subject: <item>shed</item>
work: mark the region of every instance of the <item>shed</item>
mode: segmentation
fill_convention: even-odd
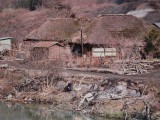
[[[40,54],[45,57],[37,57],[37,61],[39,59],[45,58],[48,59],[52,59],[65,57],[67,59],[66,55],[68,54],[69,56],[70,52],[68,49],[69,48],[64,45],[67,44],[70,40],[71,42],[72,35],[78,31],[79,31],[80,25],[79,21],[77,19],[65,18],[52,18],[54,19],[49,19],[37,29],[32,32],[28,35],[24,41],[25,45],[28,45],[33,48],[32,52],[32,56],[36,55],[40,55]]]
[[[32,47],[30,50],[30,58],[31,56],[33,60],[42,60],[51,59],[49,60],[56,59],[60,59],[63,55],[64,57],[65,51],[64,47],[59,44],[58,42],[50,41],[40,41],[42,42],[37,42],[33,44],[32,44],[31,48]]]
[[[13,37],[2,37],[4,38],[0,38],[0,52],[3,52],[5,50],[11,50],[12,49],[13,39],[14,41]]]

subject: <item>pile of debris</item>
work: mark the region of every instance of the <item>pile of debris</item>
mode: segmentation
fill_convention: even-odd
[[[116,109],[117,111],[121,111],[125,103],[125,101],[129,101],[125,104],[132,103],[133,103],[133,111],[143,110],[141,109],[146,105],[142,104],[144,99],[147,100],[149,95],[148,93],[149,91],[148,86],[143,83],[143,81],[133,81],[128,79],[110,78],[100,76],[86,75],[87,76],[82,75],[84,76],[70,76],[63,78],[57,78],[53,80],[49,79],[48,83],[49,81],[50,86],[47,86],[47,78],[45,77],[39,77],[32,79],[27,79],[22,83],[16,86],[15,91],[17,92],[9,94],[6,100],[12,101],[16,100],[22,102],[35,102],[50,103],[57,107],[59,109],[76,110],[80,110],[84,111],[88,113],[103,113],[108,114]],[[106,111],[106,107],[110,107],[107,109],[107,113]],[[115,105],[117,105],[117,108],[114,108]],[[138,102],[136,101],[139,100]],[[138,104],[139,106],[136,105]]]
[[[95,84],[92,86],[88,86],[88,91],[86,88],[86,92],[83,92],[82,96],[83,96],[79,104],[79,109],[82,105],[83,106],[84,102],[88,102],[88,103],[92,101],[102,101],[107,99],[110,100],[117,100],[126,98],[130,98],[139,97],[143,95],[146,91],[146,86],[143,84],[134,82],[130,80],[124,81],[126,80],[120,80],[116,79],[118,80],[103,80],[105,81],[98,83],[100,84]],[[81,90],[78,92],[84,91],[85,88],[81,87]]]
[[[16,85],[16,87],[15,87],[18,92],[23,92],[21,91],[25,92],[40,91],[42,91],[42,88],[44,88],[48,86],[48,87],[54,85],[52,84],[56,84],[56,80],[59,80],[64,78],[56,77],[53,79],[53,78],[41,76],[42,77],[37,77],[30,79],[32,78],[28,79],[27,79],[23,82]]]
[[[123,64],[124,67],[123,68],[124,74],[129,75],[133,75],[145,73],[152,72],[150,71],[154,70],[154,66],[150,65],[152,64],[148,62],[143,62],[137,63],[127,62],[124,66]]]
[[[58,78],[54,79],[54,82],[50,78],[48,82],[47,80],[47,78],[45,77],[36,78],[32,79],[26,79],[23,83],[19,84],[15,87],[16,91],[20,93],[21,92],[42,92],[45,87],[46,89],[49,81],[49,85],[51,85],[49,87],[55,88],[53,89],[60,92],[68,92],[68,93],[72,92],[74,94],[73,98],[74,97],[81,99],[82,100],[77,100],[80,102],[78,106],[80,107],[87,99],[88,102],[97,100],[99,101],[107,99],[110,100],[116,100],[125,98],[130,97],[139,97],[145,93],[146,87],[145,85],[139,82],[135,82],[130,80],[113,79],[109,79],[104,77],[95,78],[83,76],[79,82],[78,78],[79,80],[79,77],[69,77],[64,79],[62,78]]]

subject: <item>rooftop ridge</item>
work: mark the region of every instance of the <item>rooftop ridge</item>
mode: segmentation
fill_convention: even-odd
[[[47,21],[48,21],[61,20],[77,20],[79,19],[73,18],[48,18]]]
[[[98,15],[98,17],[109,16],[131,16],[133,15],[123,14],[100,14],[102,15]]]
[[[14,38],[12,37],[1,37],[0,40],[12,39]]]

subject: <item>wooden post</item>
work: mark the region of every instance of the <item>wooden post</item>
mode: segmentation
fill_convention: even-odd
[[[81,41],[82,53],[82,58],[83,56],[83,52],[84,54],[83,49],[83,39],[82,30],[82,26],[81,29]]]
[[[58,46],[59,52],[59,59],[60,57],[60,46]]]

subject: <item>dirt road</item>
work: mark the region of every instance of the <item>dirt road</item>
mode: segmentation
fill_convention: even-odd
[[[106,77],[111,78],[127,79],[136,80],[147,80],[145,81],[149,80],[153,80],[156,81],[160,83],[160,69],[153,72],[149,73],[148,73],[137,75],[121,75],[109,73],[102,73],[92,72],[88,72],[82,71],[84,72],[80,71],[70,70],[65,70],[64,73],[68,75],[74,75],[72,76],[77,75],[83,75],[81,76],[86,75],[93,75]]]

